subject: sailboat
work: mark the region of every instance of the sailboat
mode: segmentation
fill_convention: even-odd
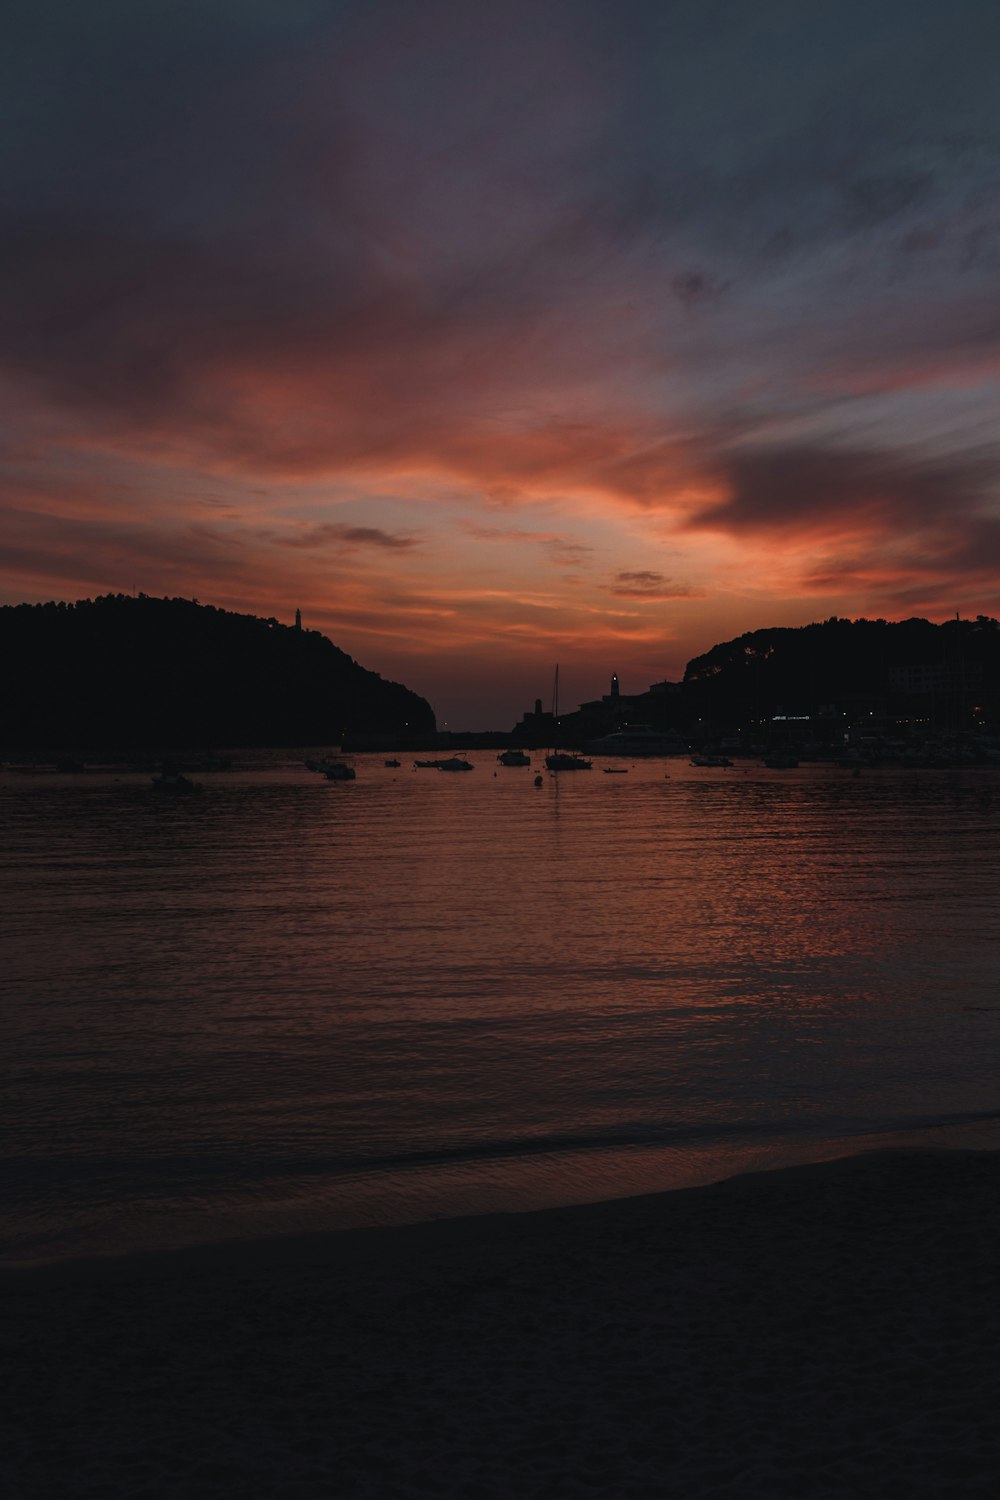
[[[570,753],[554,750],[545,757],[546,768],[550,771],[562,771],[592,769],[592,763],[581,756]],[[556,664],[553,697],[553,709],[552,713],[554,727],[558,725],[558,706],[559,668]]]

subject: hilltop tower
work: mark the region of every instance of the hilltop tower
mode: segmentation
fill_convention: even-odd
[[[619,682],[617,674],[613,674],[611,680],[610,697],[616,701],[619,697]]]
[[[301,617],[301,611],[297,608],[295,612],[295,627],[296,632],[301,633],[302,628]]]

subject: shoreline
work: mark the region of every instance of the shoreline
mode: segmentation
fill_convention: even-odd
[[[899,1147],[727,1178],[719,1183],[600,1203],[11,1268],[0,1279],[8,1298],[8,1382],[18,1437],[8,1456],[7,1492],[20,1497],[57,1493],[120,1495],[496,1496],[621,1495],[820,1497],[987,1495],[1000,1483],[1000,1441],[994,1416],[1000,1391],[1000,1153],[991,1150]]]
[[[660,1151],[643,1153],[641,1169],[632,1161],[603,1165],[596,1194],[593,1172],[576,1179],[576,1192],[570,1193],[564,1176],[561,1195],[553,1201],[551,1184],[516,1196],[500,1192],[498,1204],[454,1208],[462,1193],[452,1188],[435,1199],[429,1195],[418,1217],[362,1217],[351,1203],[344,1205],[332,1223],[328,1211],[314,1215],[323,1222],[310,1229],[281,1226],[264,1229],[250,1215],[223,1234],[211,1219],[178,1231],[177,1220],[163,1221],[170,1237],[159,1244],[149,1242],[149,1236],[117,1235],[115,1243],[19,1257],[13,1252],[0,1257],[0,1279],[21,1274],[64,1276],[99,1274],[105,1265],[117,1276],[128,1275],[131,1265],[167,1265],[176,1257],[212,1259],[330,1253],[344,1238],[343,1254],[351,1238],[367,1236],[373,1246],[383,1236],[425,1231],[443,1232],[447,1226],[486,1220],[496,1223],[581,1209],[608,1210],[633,1200],[653,1200],[721,1185],[738,1178],[764,1176],[861,1156],[932,1152],[1000,1152],[1000,1111],[886,1130],[775,1142],[757,1142],[741,1149],[731,1149],[724,1160]],[[565,1169],[565,1160],[553,1163],[552,1178]]]

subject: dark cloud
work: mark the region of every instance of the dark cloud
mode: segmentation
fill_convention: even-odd
[[[853,528],[874,533],[968,526],[1000,481],[1000,453],[964,455],[948,459],[908,452],[794,446],[734,451],[724,460],[721,473],[729,498],[698,511],[687,524],[695,528],[719,529],[733,534],[820,535]]]
[[[705,271],[689,269],[674,276],[671,283],[672,290],[677,299],[686,307],[691,308],[703,303],[712,301],[720,296],[725,289],[725,285],[720,279]]]
[[[691,597],[700,597],[700,593],[689,586],[677,583],[659,572],[648,570],[621,571],[616,574],[608,592],[617,597],[638,599],[661,600]]]
[[[310,549],[334,544],[351,548],[364,547],[393,550],[408,550],[420,545],[419,540],[411,536],[388,532],[380,528],[357,526],[341,523],[322,523],[302,528],[294,533],[262,533],[270,540],[282,547],[297,549]]]

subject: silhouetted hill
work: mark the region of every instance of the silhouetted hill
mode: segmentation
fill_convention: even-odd
[[[184,600],[141,596],[107,595],[93,600],[0,607],[0,742],[4,747],[307,744],[338,741],[343,732],[434,732],[434,714],[424,698],[363,668],[321,634]]]
[[[780,712],[814,714],[824,705],[843,704],[863,698],[966,697],[993,694],[1000,679],[1000,627],[995,619],[980,615],[974,620],[950,620],[938,625],[918,617],[903,621],[833,618],[798,628],[773,628],[754,631],[720,644],[688,663],[682,684],[687,710],[726,721],[747,721]]]

